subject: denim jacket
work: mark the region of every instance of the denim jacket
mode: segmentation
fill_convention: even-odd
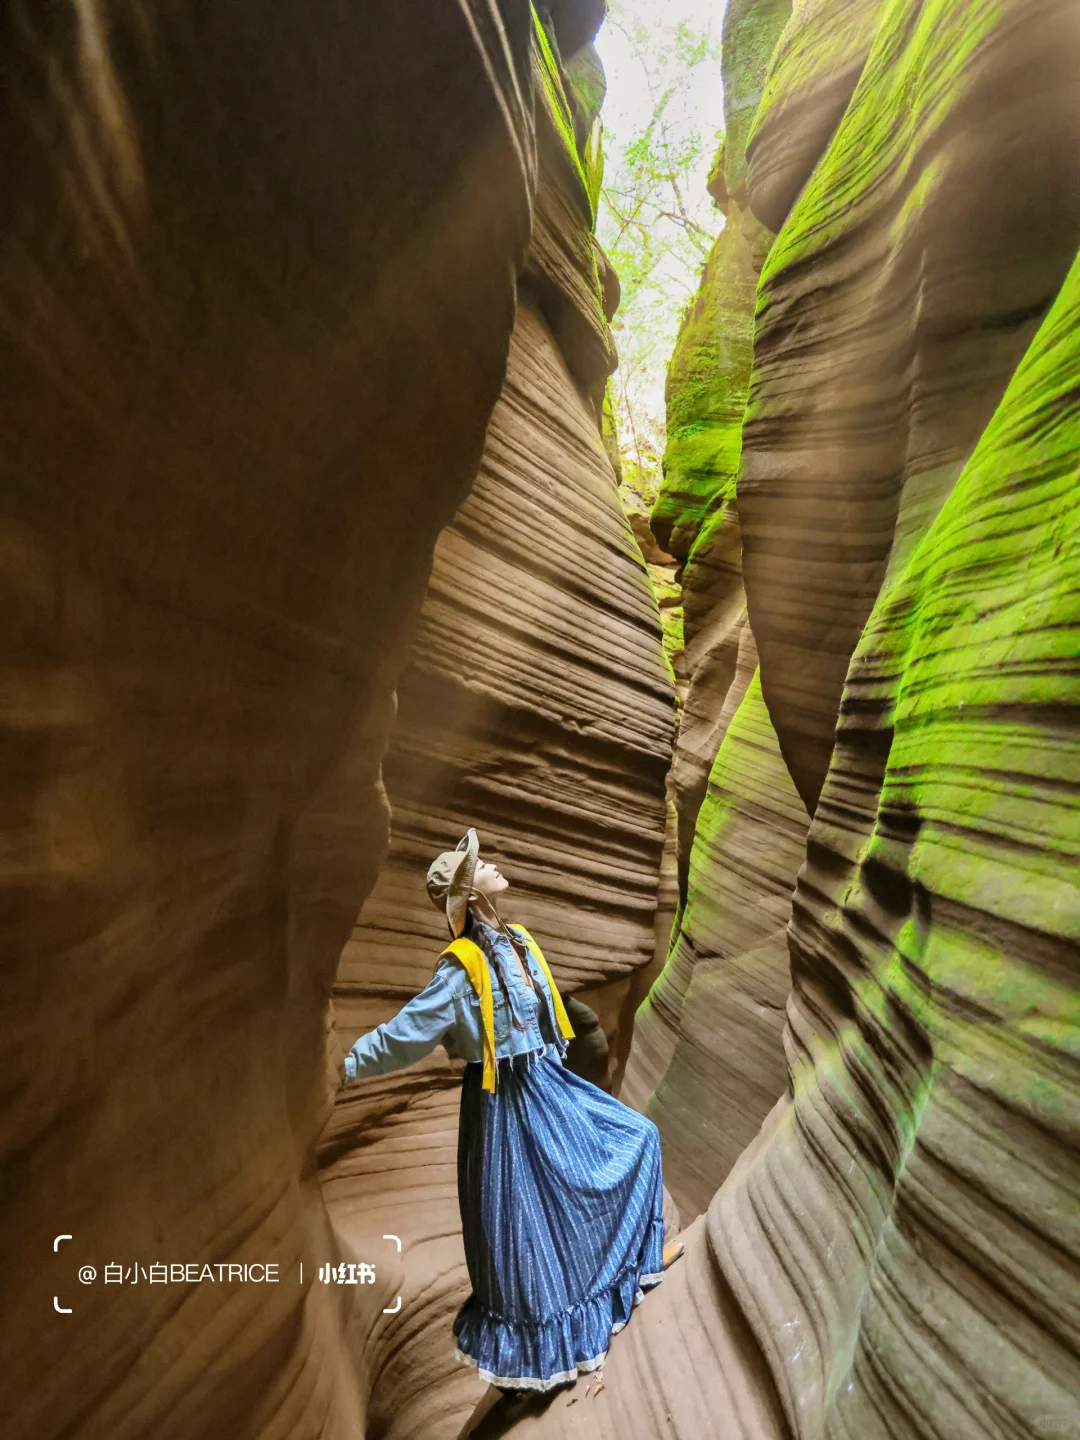
[[[345,1084],[400,1069],[419,1061],[441,1043],[451,1057],[473,1062],[483,1061],[483,1034],[479,1001],[464,967],[452,957],[443,957],[426,987],[390,1019],[358,1039],[345,1056]],[[560,1058],[565,1055],[566,1043],[558,1028],[546,978],[530,952],[524,960],[537,988],[535,994],[526,983],[509,939],[470,912],[465,933],[485,951],[492,973],[494,1036],[497,1062],[540,1051],[554,1043]]]

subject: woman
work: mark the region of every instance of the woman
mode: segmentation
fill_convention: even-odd
[[[494,1386],[509,1390],[549,1390],[601,1366],[612,1335],[625,1325],[633,1307],[683,1248],[678,1242],[664,1249],[660,1137],[654,1123],[566,1069],[563,1063],[572,1028],[544,957],[523,927],[504,925],[494,902],[509,884],[494,865],[479,862],[477,834],[471,829],[456,850],[439,855],[428,871],[428,894],[446,914],[452,939],[424,990],[387,1022],[359,1039],[345,1057],[345,1085],[414,1063],[442,1042],[450,1055],[467,1060],[461,1098],[458,1159],[459,1199],[471,1293],[453,1323],[458,1356]]]

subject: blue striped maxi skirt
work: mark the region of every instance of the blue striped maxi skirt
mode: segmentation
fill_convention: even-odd
[[[476,1366],[482,1379],[504,1388],[548,1390],[603,1364],[611,1336],[624,1327],[645,1289],[661,1281],[664,1232],[660,1135],[652,1121],[563,1067],[556,1045],[548,1045],[525,1065],[500,1063],[495,1094],[482,1090],[482,1065],[466,1065],[461,1098],[458,1156],[459,1203],[472,1292],[457,1314],[453,1328],[458,1358]]]

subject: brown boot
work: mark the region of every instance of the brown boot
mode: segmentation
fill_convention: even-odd
[[[674,1240],[667,1245],[664,1249],[662,1259],[662,1269],[665,1270],[684,1253],[685,1246],[681,1240]]]

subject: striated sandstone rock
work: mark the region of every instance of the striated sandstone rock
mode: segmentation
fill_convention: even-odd
[[[1080,257],[934,524],[885,586],[857,648],[845,688],[833,760],[812,829],[792,922],[793,995],[790,1038],[796,1100],[768,1150],[749,1162],[746,1182],[726,1193],[717,1215],[730,1240],[725,1263],[746,1295],[745,1245],[758,1246],[762,1209],[747,1203],[751,1189],[769,1188],[779,1204],[768,1224],[770,1248],[783,1235],[775,1288],[751,1279],[760,1336],[783,1370],[784,1405],[802,1433],[892,1435],[901,1409],[914,1433],[1028,1434],[1070,1417],[1080,1385],[1077,1272],[1080,1265],[1080,1090],[1076,1070],[1080,912],[1074,869],[1080,848],[1080,760],[1075,731],[1080,705],[1080,554],[1076,526],[1076,467],[1080,436]],[[792,1242],[795,1218],[779,1193],[796,1170],[804,1177],[795,1211],[835,1236],[831,1253]],[[818,1338],[799,1355],[776,1327],[780,1310]]]
[[[795,201],[828,146],[861,77],[886,0],[796,0],[790,20],[783,30],[746,142],[746,182],[755,215],[774,232],[780,231]]]
[[[599,58],[591,46],[591,65],[576,68],[577,85],[572,84],[542,26],[536,25],[534,45],[537,149],[539,170],[532,239],[523,281],[529,293],[534,294],[573,377],[591,399],[597,429],[601,423],[603,396],[607,378],[617,362],[608,320],[603,271],[611,270],[593,234],[599,182],[596,153],[579,152],[577,135],[599,104],[593,69],[600,69]],[[617,282],[610,298],[612,311],[618,299]]]
[[[1062,0],[926,6],[917,15],[892,7],[884,15],[844,118],[771,251],[761,278],[752,386],[746,419],[738,500],[749,611],[761,659],[763,691],[787,764],[811,813],[828,767],[844,674],[885,572],[891,549],[917,540],[958,475],[1068,268],[1080,226],[1080,164],[1077,159],[1080,101],[1072,69],[1080,14]],[[756,123],[754,165],[773,124],[767,107]],[[785,93],[783,46],[765,99]],[[772,145],[781,153],[789,136],[781,111]],[[758,204],[751,165],[751,201]]]
[[[792,0],[727,0],[723,17],[722,41],[724,85],[724,136],[719,157],[709,181],[709,189],[726,214],[729,199],[734,198],[741,208],[745,208],[747,175],[747,145],[777,42],[792,12]]]
[[[470,485],[503,375],[529,215],[527,73],[486,3],[314,8],[296,3],[140,6],[101,1],[73,6],[6,6],[0,22],[0,143],[4,156],[4,239],[0,254],[0,548],[4,777],[2,1037],[3,1434],[27,1438],[353,1437],[364,1431],[364,1391],[344,1325],[346,1292],[314,1278],[334,1250],[311,1154],[331,1100],[324,1017],[338,954],[381,858],[388,824],[377,780],[391,700],[437,534]],[[151,1263],[269,1262],[280,1266],[278,1283],[150,1284]],[[103,1283],[107,1263],[144,1267],[140,1283]],[[385,1302],[366,1289],[351,1325]],[[77,1283],[82,1264],[98,1267],[96,1284]]]
[[[491,420],[480,470],[471,494],[440,538],[409,664],[398,685],[398,712],[383,772],[394,825],[390,853],[343,954],[334,991],[335,1027],[342,1047],[388,1016],[425,984],[448,936],[423,887],[427,864],[471,825],[513,884],[501,908],[535,933],[562,988],[595,1010],[602,1028],[573,1047],[570,1062],[599,1083],[617,1086],[629,1050],[631,1022],[654,958],[658,876],[665,831],[665,782],[672,744],[673,696],[657,607],[640,551],[622,508],[599,423],[604,384],[613,361],[585,162],[603,83],[592,46],[564,62],[548,33],[538,29],[536,53],[538,180],[533,241],[523,272],[506,382]],[[404,1239],[402,1310],[359,1337],[370,1395],[370,1422],[385,1439],[454,1437],[485,1388],[455,1357],[450,1322],[468,1290],[454,1173],[459,1071],[440,1050],[421,1066],[342,1091],[321,1151],[324,1193],[344,1254],[381,1253],[385,1231]]]
[[[842,703],[835,755],[811,833],[792,924],[793,992],[789,1037],[795,1092],[719,1194],[710,1213],[725,1269],[771,1363],[794,1433],[889,1435],[902,1423],[912,1434],[1005,1435],[1059,1427],[1071,1415],[1078,1384],[1076,1299],[1079,1090],[1073,1053],[1080,1018],[1075,979],[1080,917],[1073,874],[1080,841],[1080,769],[1073,731],[1080,696],[1075,475],[1080,419],[1075,387],[1080,291],[1080,258],[937,520],[882,593],[854,656]]]
[[[392,850],[342,960],[337,989],[344,1000],[357,973],[398,1004],[427,982],[446,929],[423,889],[430,857],[475,822],[485,851],[494,855],[514,885],[505,903],[539,938],[561,984],[580,991],[630,975],[651,956],[657,873],[664,828],[664,780],[671,740],[671,693],[661,649],[655,601],[616,494],[602,442],[542,319],[524,302],[519,309],[506,386],[491,422],[485,454],[472,494],[439,541],[412,661],[400,682],[398,720],[383,770],[394,813]],[[358,1017],[342,1011],[338,1022],[350,1030]]]
[[[531,143],[526,71],[510,75],[491,6],[368,6],[364,19],[238,4],[219,16],[98,6],[0,19],[8,219],[1,262],[6,807],[4,1016],[6,1280],[4,1433],[111,1437],[435,1435],[453,1416],[427,1336],[450,1322],[462,1279],[450,1214],[454,1109],[446,1062],[333,1115],[322,1158],[332,1233],[313,1174],[313,1138],[328,1107],[325,1000],[337,951],[386,843],[377,764],[433,537],[468,485],[502,374],[527,215]],[[867,74],[788,224],[759,324],[762,385],[755,463],[805,422],[810,378],[831,398],[776,470],[851,480],[830,446],[908,414],[899,481],[892,442],[854,480],[893,475],[893,503],[865,529],[880,577],[836,707],[840,735],[817,811],[792,923],[791,1088],[687,1238],[687,1253],[612,1346],[603,1392],[560,1397],[517,1430],[526,1436],[1006,1437],[1066,1426],[1080,1385],[1077,1364],[1076,848],[1077,578],[1075,482],[1080,274],[1043,317],[1075,247],[1077,17],[1066,3],[897,3],[882,11]],[[797,594],[773,543],[792,497],[743,536],[768,562],[750,583],[765,695],[818,653],[801,629],[788,675],[775,639],[815,614],[823,568],[863,598],[864,549],[824,510],[806,557],[788,541]],[[78,1263],[194,1258],[279,1261],[281,1288],[71,1290]],[[355,1295],[311,1282],[328,1253],[408,1225],[426,1238]],[[788,711],[777,732],[812,803],[821,765]],[[424,1285],[423,1325],[387,1324],[382,1307]],[[730,790],[717,798],[742,823],[732,722]],[[799,260],[811,237],[826,257],[818,288]],[[371,130],[403,147],[390,167]],[[828,687],[810,678],[819,729]],[[786,413],[779,360],[792,357]],[[49,1309],[58,1288],[75,1315]]]
[[[788,918],[790,893],[802,855],[807,819],[777,746],[755,677],[757,655],[742,587],[740,530],[735,498],[743,414],[750,378],[756,277],[771,238],[745,208],[743,144],[764,80],[770,53],[790,6],[774,3],[739,3],[726,11],[723,44],[727,133],[710,185],[728,217],[704,272],[698,297],[684,320],[667,380],[668,428],[664,483],[651,519],[657,538],[680,558],[689,685],[672,770],[680,909],[667,962],[637,1019],[623,1095],[656,1119],[664,1138],[667,1180],[681,1208],[691,1214],[703,1208],[786,1085],[781,1036],[789,976],[783,928]]]
[[[865,123],[860,186],[836,197],[834,227],[858,209],[862,244],[873,239],[871,199],[883,205],[880,227],[900,237],[917,220],[913,206],[890,208],[888,184],[873,186],[873,120],[886,123],[894,83],[904,93],[902,154],[930,238],[937,208],[952,199],[953,215],[936,214],[938,255],[948,239],[966,254],[920,292],[919,333],[933,336],[981,294],[987,321],[1002,320],[995,296],[1014,300],[1021,285],[1057,298],[983,336],[984,369],[974,363],[979,351],[952,331],[956,368],[937,402],[919,389],[911,408],[909,452],[917,458],[948,400],[960,435],[977,378],[989,385],[1004,366],[1002,335],[1038,328],[994,401],[988,419],[958,466],[947,457],[934,485],[907,483],[898,496],[885,544],[881,592],[857,641],[839,703],[838,732],[798,883],[791,926],[793,989],[785,1035],[792,1083],[709,1206],[705,1221],[690,1229],[686,1271],[676,1268],[649,1299],[605,1365],[605,1389],[584,1404],[558,1403],[516,1427],[523,1437],[940,1437],[971,1440],[1067,1430],[1080,1389],[1080,1097],[1076,1068],[1080,763],[1074,736],[1080,708],[1080,552],[1076,541],[1076,456],[1080,446],[1080,257],[1058,293],[1076,183],[1041,190],[1027,226],[1001,189],[1003,136],[1042,143],[1026,162],[1044,181],[1075,161],[1080,20],[1069,5],[891,5],[874,38],[866,73],[832,143],[843,151],[858,115]],[[906,265],[867,254],[863,287],[835,312],[828,335],[810,326],[829,288],[804,286],[786,311],[783,332],[763,301],[759,332],[769,342],[755,363],[777,366],[788,355],[788,413],[775,392],[772,429],[757,432],[757,457],[864,332],[859,301],[874,277],[881,289],[880,319],[890,283],[904,320]],[[822,175],[835,175],[830,147],[772,255],[793,256],[830,233],[819,212],[801,209],[830,193]],[[899,367],[885,347],[864,353],[864,388],[850,386],[844,424],[857,433]],[[833,463],[826,442],[841,431],[807,431],[802,461]],[[985,250],[960,223],[981,197],[988,231]],[[860,563],[842,533],[833,536],[834,571]],[[991,210],[1001,206],[1014,225],[1009,252]],[[794,625],[811,611],[791,598],[785,614]],[[806,347],[807,379],[795,386],[795,357]]]
[[[726,135],[709,186],[728,219],[707,262],[698,294],[681,327],[667,382],[667,440],[663,483],[650,520],[658,542],[680,560],[688,689],[672,773],[677,811],[680,900],[685,901],[694,829],[712,764],[729,720],[753,670],[739,665],[740,649],[748,637],[735,487],[741,452],[741,427],[750,377],[754,300],[758,275],[771,237],[745,208],[743,141],[763,83],[773,45],[789,9],[784,0],[740,0],[725,12],[723,39]]]
[[[664,458],[664,482],[650,519],[659,543],[678,557],[683,606],[684,666],[688,681],[673,769],[673,780],[678,820],[679,895],[685,900],[691,845],[709,770],[723,736],[717,720],[736,673],[740,636],[746,627],[738,525],[734,502],[741,422],[749,378],[755,270],[742,232],[729,226],[721,233],[704,273],[701,290],[682,327],[667,382],[668,442]]]
[[[700,1213],[785,1088],[787,1078],[781,1036],[790,978],[784,930],[790,913],[791,886],[804,853],[807,818],[789,780],[755,675],[730,721],[710,775],[708,791],[698,818],[687,899],[667,963],[638,1019],[628,1080],[629,1097],[640,1103],[641,1074],[658,1077],[647,1109],[661,1129],[664,1144],[665,1180],[682,1214]]]

